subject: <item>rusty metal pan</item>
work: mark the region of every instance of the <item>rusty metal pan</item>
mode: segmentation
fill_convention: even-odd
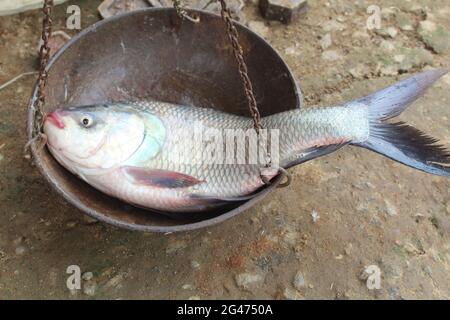
[[[56,108],[134,99],[155,99],[168,102],[220,109],[233,114],[249,115],[246,100],[231,47],[225,31],[224,23],[218,15],[193,9],[202,21],[196,24],[180,19],[173,8],[151,8],[127,13],[101,21],[82,31],[53,56],[47,67],[49,73],[47,86],[45,90],[47,99],[43,112],[51,112]],[[46,149],[39,151],[33,146],[32,151],[37,167],[58,193],[76,207],[92,217],[119,227],[150,232],[171,232],[192,230],[220,223],[246,210],[260,200],[275,188],[279,179],[272,185],[261,190],[255,198],[210,212],[173,217],[134,207],[99,192],[71,174],[56,162]],[[261,115],[264,116],[300,107],[301,103],[300,90],[289,69],[273,48],[267,42],[244,26],[236,23]],[[27,131],[31,139],[34,120],[33,107],[37,92],[36,86],[29,104]]]

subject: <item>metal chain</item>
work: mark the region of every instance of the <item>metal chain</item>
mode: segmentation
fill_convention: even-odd
[[[249,110],[252,116],[254,123],[254,127],[257,133],[263,128],[261,121],[261,117],[258,109],[256,100],[254,94],[252,85],[248,73],[248,69],[243,56],[243,50],[239,42],[239,38],[237,30],[232,21],[231,14],[230,10],[227,7],[225,0],[218,0],[221,5],[221,14],[222,18],[225,22],[227,30],[227,33],[232,45],[233,52],[238,63],[239,73],[243,83],[246,97],[248,102]]]
[[[42,134],[42,125],[44,117],[42,109],[45,104],[46,100],[45,91],[45,87],[47,83],[48,73],[46,69],[50,56],[49,40],[51,36],[52,32],[52,16],[53,0],[44,0],[43,11],[44,17],[42,25],[42,33],[41,37],[43,42],[42,43],[39,54],[40,58],[40,67],[38,80],[38,84],[37,99],[35,105],[35,134]]]
[[[230,11],[227,7],[225,0],[218,0],[221,5],[221,15],[226,25],[228,37],[232,45],[233,52],[238,64],[239,73],[244,86],[245,93],[248,104],[249,110],[252,116],[254,124],[254,128],[258,135],[263,128],[261,121],[261,118],[253,90],[252,84],[248,73],[248,69],[244,59],[244,55],[242,47],[239,42],[239,36],[236,28],[232,20]],[[271,182],[264,173],[265,170],[270,168],[272,166],[270,153],[267,153],[267,161],[264,167],[261,171],[261,178],[264,183],[268,185],[272,183]],[[279,184],[278,187],[280,188],[288,186],[291,182],[291,177],[285,169],[281,167],[277,169],[279,174],[283,175],[286,179],[286,181]]]
[[[174,8],[175,8],[178,15],[180,17],[183,19],[186,19],[191,22],[196,23],[200,22],[200,18],[198,16],[194,17],[191,17],[183,7],[181,3],[181,0],[172,0]]]

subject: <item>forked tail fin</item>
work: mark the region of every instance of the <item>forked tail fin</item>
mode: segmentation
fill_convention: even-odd
[[[424,72],[399,82],[394,85],[379,91],[371,95],[354,102],[369,106],[369,128],[370,126],[369,138],[364,142],[356,143],[356,145],[372,150],[411,167],[430,173],[437,175],[450,177],[450,151],[441,145],[437,144],[438,140],[429,136],[417,129],[403,122],[390,123],[385,121],[397,116],[406,109],[409,105],[423,94],[425,90],[441,77],[447,73],[450,69],[441,69]]]

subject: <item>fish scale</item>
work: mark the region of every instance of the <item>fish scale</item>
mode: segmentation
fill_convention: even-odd
[[[286,166],[288,158],[303,150],[315,146],[310,143],[316,141],[318,145],[330,140],[341,139],[345,141],[364,139],[368,134],[367,106],[339,106],[329,108],[317,107],[288,111],[263,118],[262,123],[264,128],[279,130],[280,166]],[[174,163],[172,159],[173,146],[167,143],[155,158],[149,160],[145,165],[149,167],[160,168],[193,176],[197,179],[206,181],[206,183],[196,187],[195,192],[206,195],[216,195],[220,194],[224,197],[235,197],[252,192],[264,184],[261,178],[261,170],[262,164],[249,164],[245,165],[233,164],[214,164],[202,163],[194,165]],[[228,114],[213,109],[182,106],[158,102],[139,102],[131,106],[156,116],[163,121],[169,135],[171,131],[180,130],[179,124],[183,126],[182,131],[191,132],[195,123],[201,122],[203,126],[220,130],[231,129],[238,129],[253,130],[253,122],[250,118]],[[344,124],[349,121],[355,124],[355,126],[348,126]],[[197,150],[198,154],[203,156],[203,148]]]

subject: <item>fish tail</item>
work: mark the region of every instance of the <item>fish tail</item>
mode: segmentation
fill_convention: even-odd
[[[423,94],[434,82],[447,73],[450,69],[441,69],[424,72],[404,80],[364,98],[358,100],[355,102],[368,106],[369,112],[369,136],[367,140],[353,144],[369,149],[386,156],[394,160],[422,171],[441,176],[450,177],[450,151],[443,146],[438,144],[438,140],[403,122],[387,122],[385,121],[397,116],[406,109],[409,105]]]

